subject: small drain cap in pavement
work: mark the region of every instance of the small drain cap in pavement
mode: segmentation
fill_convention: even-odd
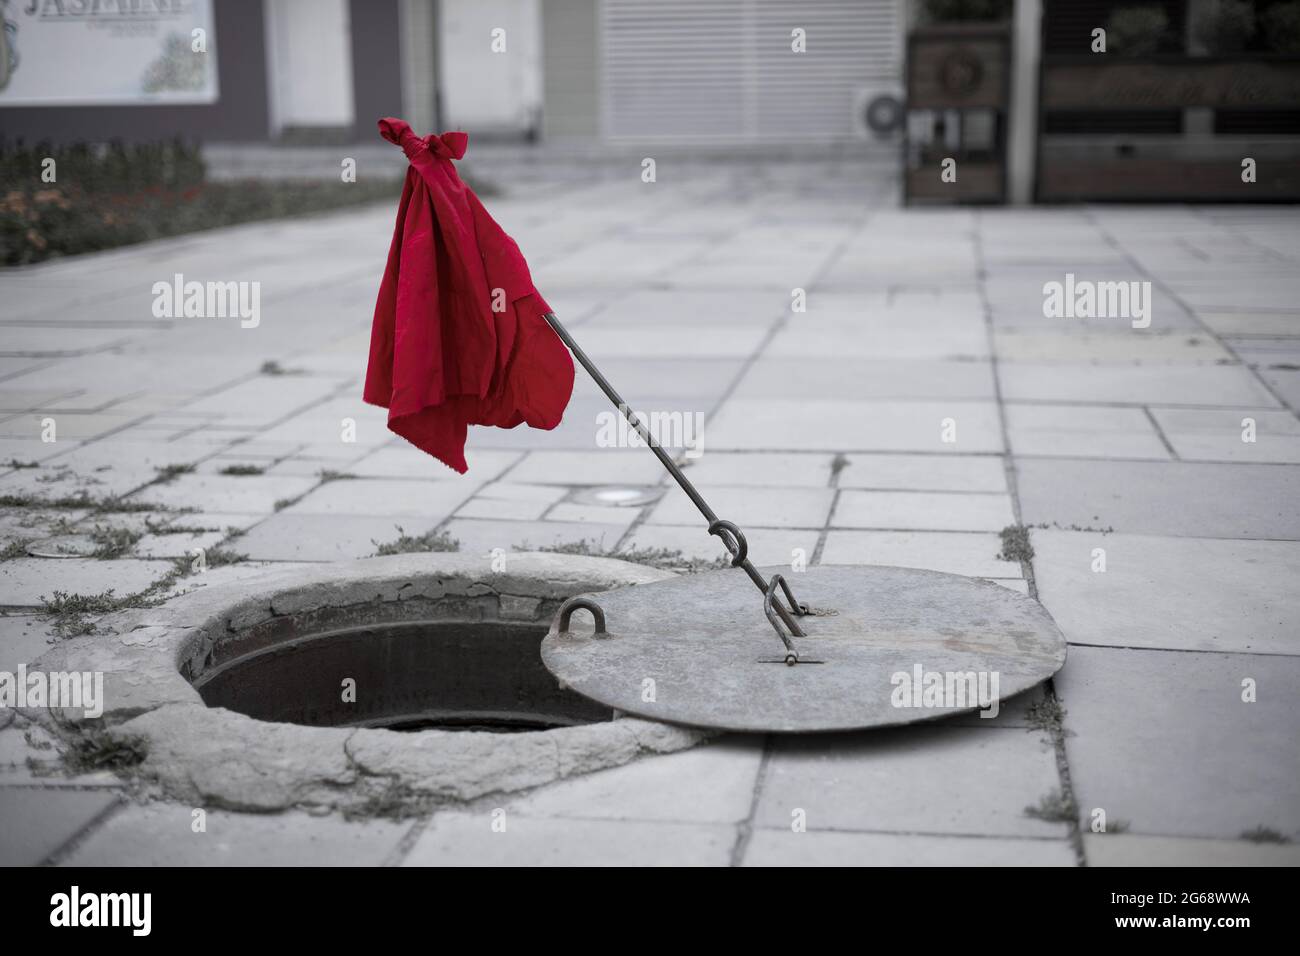
[[[848,730],[910,723],[977,709],[992,713],[994,704],[1048,679],[1065,663],[1065,636],[1038,602],[998,584],[941,573],[907,568],[818,566],[793,575],[786,569],[764,569],[763,574],[787,573],[809,613],[799,615],[798,662],[791,666],[748,576],[740,569],[727,569],[583,596],[576,607],[598,606],[594,630],[587,609],[558,614],[542,644],[543,663],[563,684],[578,693],[623,712],[671,723],[746,732],[806,732]]]
[[[653,486],[603,486],[585,489],[575,492],[571,497],[572,501],[579,504],[628,507],[645,505],[656,500],[662,496],[665,488]]]

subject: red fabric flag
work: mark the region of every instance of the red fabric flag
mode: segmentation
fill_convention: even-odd
[[[468,137],[460,131],[418,138],[402,120],[389,118],[379,121],[380,135],[401,147],[410,161],[373,321],[369,362],[363,396],[366,403],[389,408],[388,428],[459,473],[467,472],[464,450],[469,424],[514,428],[521,423],[548,430],[559,424],[572,392],[574,369],[570,353],[543,318],[550,308],[534,286],[523,254],[457,174],[452,161],[463,157]]]

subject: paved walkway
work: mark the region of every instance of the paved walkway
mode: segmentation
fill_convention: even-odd
[[[1300,422],[1300,221],[1293,209],[1268,206],[899,211],[888,171],[845,164],[707,166],[663,161],[649,185],[637,164],[593,180],[540,180],[489,205],[519,241],[556,311],[638,409],[703,414],[705,451],[689,472],[720,513],[746,527],[758,563],[789,564],[794,548],[823,563],[890,563],[989,578],[1041,599],[1071,639],[1069,661],[1054,683],[986,720],[969,718],[903,731],[804,739],[737,738],[411,822],[209,813],[206,834],[191,834],[191,807],[127,801],[110,777],[48,778],[40,733],[0,718],[0,861],[34,863],[388,863],[513,862],[1113,864],[1183,862],[1299,862],[1300,816]],[[585,378],[556,432],[475,430],[468,475],[459,478],[393,439],[359,396],[375,292],[394,210],[377,208],[303,221],[242,227],[1,275],[0,416],[0,535],[7,543],[110,526],[141,534],[117,559],[8,557],[0,565],[0,670],[13,671],[46,648],[41,595],[140,591],[195,547],[243,552],[249,560],[206,570],[203,584],[263,573],[268,565],[363,557],[399,535],[445,530],[468,552],[589,540],[602,548],[664,547],[711,559],[721,552],[675,487],[645,508],[593,504],[577,495],[585,485],[666,485],[646,450],[596,448],[597,414],[609,407]],[[151,285],[178,272],[187,279],[261,282],[261,321],[153,317]],[[1044,283],[1150,282],[1151,318],[1045,318]],[[79,492],[153,505],[153,510],[95,518],[84,508],[40,505]],[[1031,525],[1033,560],[1000,561],[1000,529]],[[806,290],[807,312],[791,311],[793,289]],[[495,808],[507,810],[507,833],[492,831]]]

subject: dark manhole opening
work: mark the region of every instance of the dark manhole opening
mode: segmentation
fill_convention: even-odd
[[[614,711],[561,687],[541,663],[539,647],[548,627],[534,623],[436,621],[389,623],[345,628],[292,638],[237,657],[202,673],[193,683],[207,706],[226,708],[260,720],[315,726],[380,727],[403,731],[431,729],[511,732],[548,729],[612,720]]]

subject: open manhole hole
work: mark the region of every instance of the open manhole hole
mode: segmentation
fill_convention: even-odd
[[[271,811],[299,807],[346,807],[361,813],[423,811],[425,799],[462,801],[537,787],[565,778],[696,745],[705,735],[698,731],[637,719],[568,689],[545,669],[539,646],[559,607],[576,595],[646,585],[674,577],[669,572],[605,558],[551,553],[510,553],[504,566],[492,556],[434,552],[391,556],[294,569],[188,591],[159,608],[124,610],[98,620],[96,635],[63,640],[40,659],[42,671],[104,673],[103,708],[93,726],[146,756],[133,772],[181,802]]]
[[[316,630],[240,654],[207,671],[193,683],[207,706],[225,708],[261,720],[313,726],[377,727],[403,731],[435,729],[510,732],[554,729],[611,720],[613,710],[561,687],[540,661],[539,647],[548,630],[542,623],[427,620],[338,627],[316,620]]]

